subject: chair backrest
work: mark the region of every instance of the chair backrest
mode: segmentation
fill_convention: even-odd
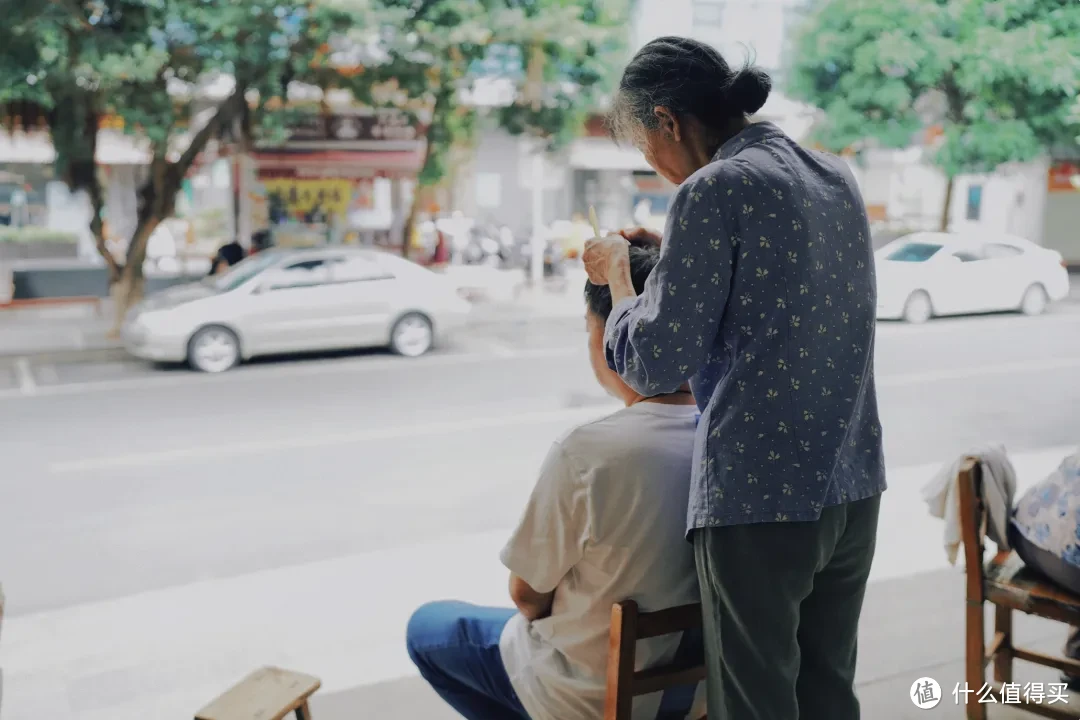
[[[967,596],[969,600],[976,600],[983,597],[984,564],[984,541],[986,534],[986,512],[981,493],[981,466],[977,459],[969,457],[961,465],[958,476],[960,508],[961,538],[963,545],[967,578]]]
[[[637,603],[630,599],[615,604],[612,609],[609,643],[604,720],[631,720],[633,697],[674,688],[695,685],[705,678],[704,658],[696,657],[689,663],[676,660],[669,664],[635,672],[636,648],[637,641],[702,628],[702,612],[700,604],[693,604],[647,613],[640,612]]]

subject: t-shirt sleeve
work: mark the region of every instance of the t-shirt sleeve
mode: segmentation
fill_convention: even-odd
[[[561,445],[556,443],[545,458],[539,477],[520,520],[500,555],[503,564],[536,591],[542,593],[551,592],[582,557],[589,535],[588,508],[588,496],[585,484]]]

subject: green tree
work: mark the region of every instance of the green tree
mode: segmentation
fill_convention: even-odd
[[[238,140],[261,127],[271,132],[281,123],[281,114],[264,112],[265,102],[282,95],[290,80],[302,78],[317,82],[334,71],[315,60],[333,33],[346,28],[353,19],[341,11],[297,0],[84,0],[56,0],[44,3],[5,3],[5,24],[0,29],[0,98],[8,123],[41,120],[47,126],[56,152],[56,173],[74,190],[87,192],[93,209],[91,230],[108,267],[119,318],[142,295],[144,262],[149,238],[160,223],[174,213],[176,197],[186,174],[212,140]],[[103,117],[119,116],[125,129],[144,142],[150,158],[148,180],[137,189],[137,224],[122,261],[106,249],[101,217],[103,195],[95,165],[98,130]],[[224,98],[208,99],[203,90],[206,81],[224,77],[231,89]]]
[[[1029,161],[1043,153],[1075,148],[1078,118],[1072,106],[1080,87],[1080,4],[1071,0],[817,0],[799,35],[788,91],[791,95],[823,109],[825,116],[816,139],[836,152],[871,138],[889,147],[909,146],[919,129],[940,124],[944,134],[932,158],[948,180],[941,227],[946,230],[954,177],[960,173],[989,171],[1005,163]]]
[[[511,84],[512,100],[492,112],[496,123],[513,134],[526,134],[545,140],[550,150],[562,145],[578,134],[588,113],[595,109],[600,95],[609,90],[612,73],[619,66],[626,46],[624,30],[628,3],[624,0],[383,0],[376,7],[362,0],[336,0],[338,6],[353,13],[366,11],[366,20],[349,38],[354,47],[378,49],[369,54],[364,73],[353,76],[351,88],[358,98],[373,92],[373,104],[397,104],[420,113],[426,121],[426,154],[419,178],[420,188],[435,186],[447,177],[453,149],[473,141],[479,114],[466,95],[482,81],[498,78]],[[410,230],[416,209],[415,202],[406,225]]]

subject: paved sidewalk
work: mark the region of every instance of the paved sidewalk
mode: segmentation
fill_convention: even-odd
[[[108,335],[112,322],[111,302],[102,301],[98,303],[85,303],[32,306],[0,311],[0,356],[41,358],[46,357],[66,357],[89,360],[121,355],[121,343]]]
[[[870,720],[926,720],[930,718],[964,720],[964,708],[955,703],[952,692],[958,683],[963,687],[964,619],[964,576],[959,570],[944,570],[870,584],[861,625],[857,687],[862,705],[862,716]],[[341,692],[316,694],[312,704],[313,714],[321,720],[351,720],[355,718],[423,718],[427,720],[452,720],[457,717],[419,677],[408,677],[359,687]],[[1067,628],[1059,624],[1018,614],[1014,622],[1016,635],[1020,644],[1045,653],[1060,653]],[[908,697],[912,684],[921,677],[935,678],[942,688],[943,699],[935,709],[919,710]],[[1017,661],[1014,682],[1058,683],[1056,672]],[[1031,717],[1014,707],[997,705],[989,709],[989,720],[1018,720]],[[988,638],[993,615],[987,606]],[[1080,697],[1072,696],[1070,706],[1080,705]]]

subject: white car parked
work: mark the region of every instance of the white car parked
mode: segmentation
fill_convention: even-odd
[[[1007,311],[1019,311],[1027,315],[1041,315],[1050,302],[1062,299],[1070,293],[1068,273],[1060,253],[1042,247],[1022,238],[1005,235],[990,236],[927,232],[908,235],[894,241],[875,253],[878,293],[877,316],[882,319],[902,319],[914,323],[921,323],[938,316]]]
[[[248,258],[224,273],[197,283],[175,287],[153,295],[131,311],[122,332],[127,351],[139,358],[160,362],[186,362],[203,372],[222,372],[253,356],[353,348],[387,346],[402,356],[414,357],[426,353],[440,338],[465,323],[471,308],[447,279],[398,256],[361,248],[270,249]]]

